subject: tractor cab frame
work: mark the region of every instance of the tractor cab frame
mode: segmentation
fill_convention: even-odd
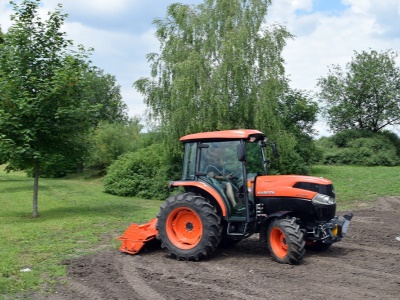
[[[226,225],[227,235],[237,238],[244,237],[253,232],[257,219],[254,195],[249,192],[254,184],[256,175],[267,175],[267,162],[264,149],[267,145],[267,140],[264,134],[255,130],[241,130],[234,135],[232,131],[218,131],[218,137],[211,137],[202,133],[186,136],[181,139],[185,150],[182,177],[180,181],[171,182],[169,187],[184,186],[186,191],[200,194],[207,198],[217,202],[215,207],[220,207]]]

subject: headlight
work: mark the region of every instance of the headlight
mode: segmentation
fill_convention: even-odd
[[[313,203],[327,205],[331,205],[336,203],[336,202],[335,198],[331,197],[327,195],[319,194],[316,194],[312,200]]]

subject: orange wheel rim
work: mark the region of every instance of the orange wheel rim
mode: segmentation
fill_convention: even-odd
[[[203,233],[202,227],[202,223],[197,213],[190,209],[185,207],[174,209],[168,217],[166,223],[166,232],[169,239],[173,245],[181,249],[185,249],[186,250],[194,248],[200,241]]]
[[[270,242],[272,250],[279,258],[284,258],[287,254],[288,250],[288,246],[286,236],[283,232],[283,231],[278,228],[273,228],[270,234]]]

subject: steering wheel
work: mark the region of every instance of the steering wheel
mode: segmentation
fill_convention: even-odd
[[[232,182],[232,179],[239,179],[241,174],[239,173],[241,172],[237,172],[233,174],[225,174],[215,166],[213,165],[208,165],[205,169],[205,171],[208,175],[209,172],[213,172],[215,171],[218,175],[223,177],[223,179],[230,183],[235,190],[238,191],[239,189],[237,183]]]

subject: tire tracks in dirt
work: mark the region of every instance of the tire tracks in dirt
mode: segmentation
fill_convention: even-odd
[[[79,297],[78,298],[90,300],[102,300],[104,299],[102,294],[101,291],[96,290],[74,280],[69,280],[68,284],[69,288],[77,293]]]
[[[144,299],[145,300],[149,299],[156,300],[162,300],[166,297],[160,294],[153,288],[149,285],[147,283],[141,276],[141,270],[146,268],[146,265],[142,261],[140,256],[133,256],[128,259],[124,259],[122,263],[122,274],[124,278],[129,284],[132,289],[136,292],[140,299]]]
[[[377,248],[377,247],[368,246],[357,244],[346,244],[345,246],[341,246],[337,245],[336,247],[339,249],[350,249],[359,251],[360,250],[371,252],[375,252],[380,254],[391,255],[399,255],[400,257],[400,250],[395,249],[386,247],[381,247]],[[400,247],[400,243],[399,241],[399,245]]]

